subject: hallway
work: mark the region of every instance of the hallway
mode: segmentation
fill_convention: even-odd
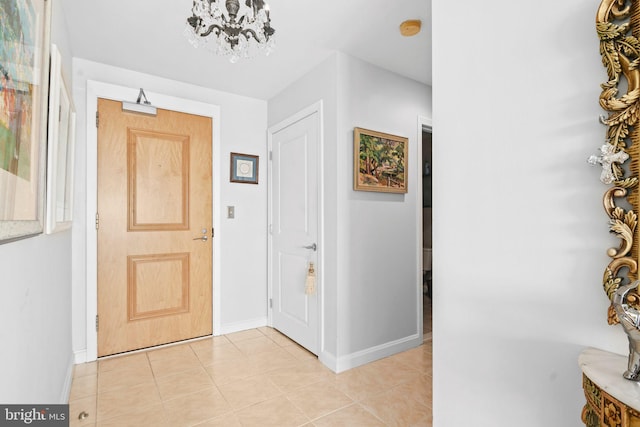
[[[274,329],[265,327],[246,331],[79,365],[75,369],[70,400],[71,426],[112,427],[137,426],[226,426],[431,426],[432,348],[430,340],[420,347],[338,374],[331,372],[312,355]],[[80,421],[78,416],[83,411],[89,415]]]

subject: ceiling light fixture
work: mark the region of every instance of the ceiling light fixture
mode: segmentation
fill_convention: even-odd
[[[270,53],[274,45],[273,36],[276,30],[270,26],[269,8],[264,0],[245,0],[242,6],[238,0],[225,0],[223,5],[223,0],[193,0],[192,17],[187,18],[188,25],[185,34],[190,42],[195,47],[205,45],[221,55],[229,55],[231,63],[235,63],[241,58],[247,58],[253,56],[257,50],[264,50],[266,55]]]
[[[400,26],[400,32],[403,36],[408,37],[413,36],[419,33],[421,29],[421,20],[407,20],[402,22]]]

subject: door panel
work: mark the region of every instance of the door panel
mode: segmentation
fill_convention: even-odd
[[[319,113],[316,112],[272,134],[271,217],[272,224],[271,247],[271,277],[273,305],[272,316],[273,326],[316,355],[318,351],[318,292],[307,293],[305,285],[310,263],[314,264],[317,277],[319,269],[316,249],[310,248],[318,243],[318,175]]]
[[[301,284],[305,283],[308,262],[306,256],[299,256],[281,253],[279,266],[280,274],[280,284],[279,293],[276,298],[278,302],[279,313],[283,316],[286,316],[288,321],[297,323],[302,327],[309,325],[309,299],[304,292],[300,292]]]
[[[98,341],[98,355],[102,356],[212,334],[212,255],[211,238],[212,212],[211,181],[211,118],[202,117],[159,109],[156,118],[122,111],[120,102],[99,99],[98,158],[98,312],[99,318]]]
[[[189,172],[190,158],[189,154],[190,142],[188,136],[129,129],[128,141],[129,230],[184,230],[189,228],[188,208],[189,204]]]

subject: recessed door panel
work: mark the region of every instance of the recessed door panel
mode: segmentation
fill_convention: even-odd
[[[147,319],[153,317],[159,317],[189,312],[189,286],[190,276],[189,265],[190,253],[181,253],[179,254],[157,254],[132,256],[128,256],[128,320]]]
[[[305,284],[307,269],[307,262],[306,257],[284,254],[280,254],[280,267],[281,286],[279,290],[277,307],[282,315],[288,317],[290,321],[297,322],[302,325],[308,325],[309,321],[308,299],[305,293]]]
[[[128,180],[129,202],[129,230],[184,230],[189,228],[189,198],[190,140],[188,135],[180,135],[134,129],[128,129]]]
[[[289,140],[284,140],[279,143],[276,151],[279,165],[288,165],[279,169],[278,185],[286,188],[279,188],[279,205],[277,210],[279,217],[277,223],[281,233],[308,233],[308,225],[309,189],[307,180],[307,153],[308,143],[307,138],[304,134]]]

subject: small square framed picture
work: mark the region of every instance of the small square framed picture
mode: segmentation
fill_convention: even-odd
[[[230,176],[230,182],[243,183],[258,184],[258,174],[259,156],[236,153],[231,153]]]

